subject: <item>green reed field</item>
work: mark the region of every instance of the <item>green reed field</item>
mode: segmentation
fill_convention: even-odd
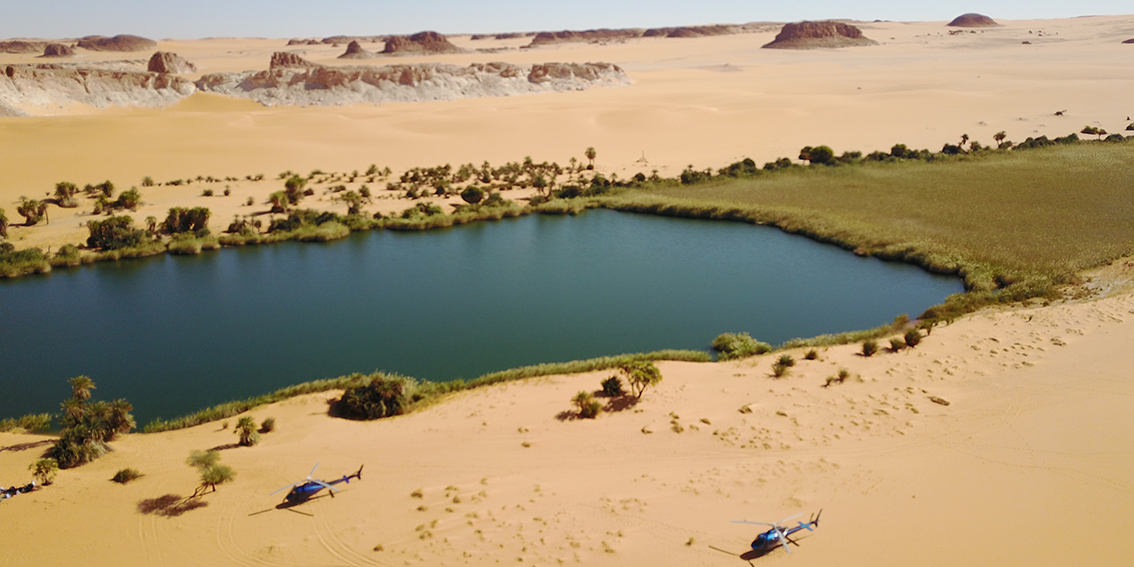
[[[621,210],[711,218],[727,218],[768,224],[885,258],[910,261],[935,271],[961,274],[974,294],[1012,287],[1016,297],[1039,296],[1053,285],[1072,281],[1077,272],[1134,252],[1134,141],[1115,143],[1084,142],[1035,149],[967,155],[933,161],[868,162],[856,165],[800,167],[755,177],[735,179],[716,177],[711,181],[687,185],[664,183],[649,184],[602,198],[593,204]]]

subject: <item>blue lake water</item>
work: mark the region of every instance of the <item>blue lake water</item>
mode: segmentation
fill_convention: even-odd
[[[289,384],[375,369],[439,381],[531,364],[664,349],[706,349],[719,333],[745,331],[767,342],[875,327],[905,312],[913,316],[964,288],[958,278],[932,275],[913,266],[857,257],[843,250],[769,228],[737,223],[668,218],[597,210],[574,217],[538,215],[425,232],[365,232],[328,244],[285,243],[267,246],[226,249],[193,257],[162,256],[58,270],[47,276],[0,281],[0,417],[55,411],[70,392],[66,379],[85,373],[97,383],[96,399],[128,398],[140,425],[158,416],[171,418],[222,402],[261,394]]]

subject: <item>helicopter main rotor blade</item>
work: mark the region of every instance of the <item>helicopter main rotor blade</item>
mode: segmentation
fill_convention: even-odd
[[[288,490],[297,486],[305,483],[307,481],[300,481],[287,486],[272,492],[269,494],[275,494],[282,491],[287,490]]]
[[[776,523],[776,525],[780,525],[789,520],[800,517],[804,514],[800,513],[783,519]]]
[[[340,490],[331,485],[319,480],[313,480],[310,482],[313,482],[322,486],[322,487],[330,489],[332,492],[336,492],[340,491]]]
[[[762,522],[746,521],[731,521],[730,523],[748,524],[753,525],[774,526],[774,524],[766,523]]]
[[[319,465],[321,463],[317,462],[307,477],[308,480],[310,480],[316,469]]]
[[[778,528],[776,528],[775,531],[782,546],[787,553],[791,554],[790,548],[784,535],[782,531]]]

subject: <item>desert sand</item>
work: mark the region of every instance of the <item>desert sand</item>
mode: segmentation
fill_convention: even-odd
[[[0,503],[5,526],[0,564],[239,565],[737,565],[758,529],[729,520],[769,521],[824,509],[821,526],[788,555],[780,550],[752,563],[815,565],[1126,565],[1134,551],[1134,453],[1131,449],[1134,349],[1134,264],[1120,263],[1096,273],[1097,298],[1084,301],[983,311],[939,327],[915,349],[861,358],[855,344],[822,350],[818,361],[802,361],[783,379],[772,379],[769,356],[728,363],[660,363],[665,380],[636,406],[588,420],[561,419],[576,391],[596,389],[609,372],[540,378],[466,392],[409,415],[373,422],[351,422],[326,416],[329,394],[300,397],[250,412],[258,420],[275,416],[278,428],[255,447],[220,451],[238,478],[201,499],[208,505],[172,518],[139,513],[138,502],[170,494],[189,496],[197,485],[196,472],[183,463],[190,450],[229,446],[236,437],[216,423],[168,433],[126,435],[103,459],[60,474],[52,486]],[[594,145],[602,173],[676,172],[685,166],[718,167],[748,155],[761,163],[822,142],[840,151],[884,149],[897,142],[935,149],[965,133],[985,144],[1001,129],[1012,139],[1069,133],[1091,123],[1120,131],[1133,111],[1134,59],[1127,45],[1134,15],[1045,21],[1001,21],[1002,27],[950,35],[943,22],[858,24],[879,46],[807,51],[759,50],[775,32],[689,39],[647,38],[603,45],[575,44],[493,53],[400,58],[398,62],[609,61],[625,68],[635,83],[631,87],[517,97],[376,106],[272,108],[200,93],[166,109],[60,108],[55,116],[0,119],[0,204],[12,219],[19,195],[40,196],[61,179],[87,184],[109,179],[123,189],[150,175],[157,180],[266,173],[268,182],[233,182],[231,197],[200,197],[202,186],[141,188],[146,205],[134,217],[159,216],[173,204],[211,207],[214,229],[279,187],[278,171],[363,170],[371,163],[398,169],[444,163],[567,160]],[[213,39],[158,42],[197,65],[200,73],[260,69],[287,40]],[[277,509],[273,490],[303,478],[317,461],[316,477],[329,480],[364,465],[363,480],[290,510]],[[51,226],[10,229],[18,247],[78,242],[90,212],[51,208]],[[0,483],[22,485],[47,438],[0,433]],[[344,46],[293,48],[315,62],[335,66]],[[456,40],[461,47],[519,47],[529,40]],[[122,467],[138,468],[145,476],[123,487],[108,480]],[[856,378],[824,389],[824,380],[845,366]],[[31,56],[0,55],[0,63],[31,61]],[[84,58],[121,59],[122,54],[81,54]],[[385,199],[392,211],[410,202]]]
[[[596,389],[607,373],[546,377],[465,392],[419,412],[375,422],[354,422],[326,416],[329,394],[300,397],[250,412],[258,420],[275,416],[278,427],[253,448],[222,448],[222,461],[236,468],[237,480],[201,497],[207,505],[173,518],[141,514],[137,503],[168,494],[192,495],[196,473],[182,462],[190,451],[233,444],[233,432],[214,423],[169,433],[126,435],[106,457],[84,467],[62,472],[53,485],[0,504],[7,526],[3,564],[35,564],[218,565],[739,565],[756,529],[729,520],[769,521],[823,509],[821,525],[789,556],[780,550],[755,561],[760,564],[839,565],[1126,565],[1134,546],[1128,530],[1134,518],[1134,453],[1131,449],[1134,347],[1134,262],[1111,266],[1099,282],[1105,298],[1051,306],[985,311],[935,329],[916,349],[861,358],[854,345],[829,348],[815,361],[801,360],[784,379],[770,376],[771,355],[730,363],[660,363],[664,380],[635,406],[590,420],[563,419],[575,391]],[[317,462],[316,478],[330,479],[364,467],[363,480],[289,510],[275,508],[281,497],[270,492],[304,477]],[[38,436],[0,434],[0,478],[26,480],[25,468],[44,449]],[[109,481],[115,470],[137,467],[145,476],[123,487]],[[821,386],[843,366],[855,376],[841,385]]]
[[[777,31],[698,38],[642,38],[604,44],[572,43],[520,50],[531,38],[471,41],[467,36],[450,39],[463,49],[499,48],[505,51],[366,60],[368,64],[438,62],[464,65],[500,61],[518,64],[601,61],[619,64],[634,82],[630,87],[430,103],[272,108],[201,92],[164,109],[94,109],[78,106],[56,109],[57,116],[0,119],[0,205],[16,223],[22,221],[14,212],[19,196],[42,197],[59,181],[94,184],[110,178],[120,189],[139,184],[147,174],[158,181],[200,176],[227,177],[263,173],[272,181],[254,185],[231,184],[234,197],[196,202],[201,185],[142,189],[145,207],[133,216],[163,218],[171,202],[208,205],[213,211],[213,230],[223,229],[234,215],[250,212],[243,204],[250,194],[260,203],[283,183],[274,179],[280,171],[363,171],[371,162],[395,169],[444,164],[520,161],[526,156],[565,164],[590,145],[598,149],[597,170],[625,177],[640,172],[674,176],[687,165],[716,168],[749,156],[761,163],[785,156],[794,158],[804,145],[828,144],[837,151],[887,149],[896,143],[936,150],[965,134],[987,145],[1001,129],[1014,141],[1037,135],[1064,135],[1090,124],[1121,132],[1134,112],[1134,60],[1123,40],[1130,36],[1134,16],[1102,16],[1061,20],[1001,21],[1002,27],[958,31],[942,22],[899,22],[855,23],[877,46],[807,51],[760,49]],[[323,65],[352,65],[358,62],[337,59],[346,45],[292,46],[282,39],[207,39],[159,42],[159,50],[175,52],[197,65],[198,74],[264,69],[273,51],[292,51]],[[85,240],[90,204],[84,201],[83,211],[51,209],[52,225],[13,228],[12,242],[18,246],[53,246]],[[143,70],[150,53],[81,52],[73,61],[136,59]],[[0,55],[0,64],[38,62],[32,55]]]

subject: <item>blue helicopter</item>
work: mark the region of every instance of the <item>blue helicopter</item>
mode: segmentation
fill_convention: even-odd
[[[317,462],[307,477],[303,480],[292,484],[270,493],[274,494],[289,489],[283,504],[292,505],[303,503],[325,488],[330,490],[329,494],[333,497],[335,492],[339,491],[334,485],[342,483],[349,483],[351,479],[361,480],[362,465],[354,474],[345,475],[338,479],[327,481],[313,479],[312,475],[319,464]]]
[[[782,545],[784,550],[790,553],[789,543],[798,546],[798,543],[790,538],[791,535],[801,530],[813,531],[813,527],[817,527],[822,510],[806,523],[799,521],[797,526],[783,527],[783,523],[803,515],[798,514],[781,520],[775,523],[769,523],[746,521],[735,521],[731,523],[737,523],[770,526],[770,529],[758,535],[751,545],[753,551],[762,554],[767,553]]]

